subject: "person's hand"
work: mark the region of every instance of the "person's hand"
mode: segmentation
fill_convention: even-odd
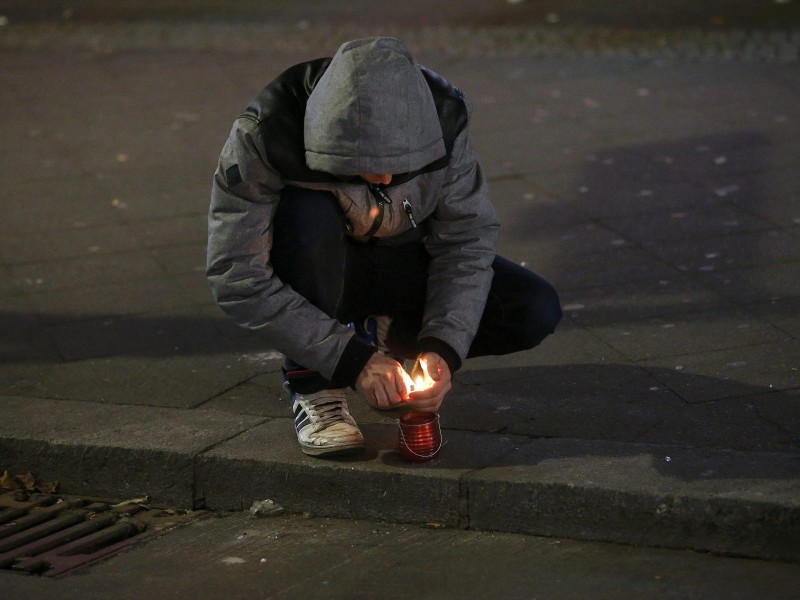
[[[356,388],[363,396],[369,405],[379,409],[388,409],[397,407],[409,398],[409,392],[413,385],[411,379],[399,362],[380,353],[375,352],[371,357],[362,370],[356,381]]]
[[[433,382],[432,386],[411,392],[407,404],[416,410],[431,412],[438,412],[444,397],[452,387],[450,370],[445,360],[435,352],[427,352],[420,355],[411,376],[417,371],[417,365],[425,364],[424,370]]]

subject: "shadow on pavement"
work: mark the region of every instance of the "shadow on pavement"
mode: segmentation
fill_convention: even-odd
[[[455,386],[441,412],[441,423],[445,444],[437,460],[416,466],[422,469],[478,469],[490,466],[535,465],[546,459],[648,457],[654,469],[660,474],[685,480],[800,478],[800,469],[787,472],[786,465],[778,456],[800,452],[800,414],[792,408],[799,402],[796,393],[765,389],[727,379],[720,379],[666,369],[646,369],[633,365],[581,364],[475,371],[459,374]],[[347,459],[352,462],[372,461],[381,449],[396,448],[397,424],[373,423],[364,428],[367,435],[377,438],[367,455]],[[710,388],[731,394],[713,401],[691,402],[694,392]],[[530,450],[516,456],[508,451],[532,442],[542,442],[542,455]],[[383,455],[383,462],[396,466],[404,464],[394,452]]]
[[[43,363],[55,363],[113,356],[130,356],[154,358],[167,358],[178,355],[210,355],[231,352],[268,352],[263,343],[251,334],[237,328],[223,316],[218,317],[169,315],[165,316],[62,314],[37,315],[30,313],[0,311],[0,364]],[[43,328],[37,324],[40,320],[61,324]]]
[[[524,435],[536,438],[558,438],[685,446],[767,452],[797,452],[800,448],[800,416],[794,408],[799,400],[795,394],[745,384],[730,378],[716,378],[663,368],[644,368],[636,365],[579,364],[575,365],[529,367],[470,372],[457,375],[460,385],[454,389],[452,401],[442,409],[443,428]],[[716,390],[717,399],[698,401],[693,398],[707,396],[710,389]]]

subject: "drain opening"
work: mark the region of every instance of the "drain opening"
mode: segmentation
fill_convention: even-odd
[[[0,493],[0,570],[54,577],[64,574],[76,568],[90,565],[161,533],[206,515],[208,511],[190,511],[179,509],[152,508],[144,498],[117,503],[107,500],[22,490]]]

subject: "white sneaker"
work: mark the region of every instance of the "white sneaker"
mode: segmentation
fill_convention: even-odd
[[[324,390],[310,394],[291,393],[298,440],[304,453],[314,456],[351,454],[362,451],[365,445],[364,438],[358,426],[349,411],[346,399],[346,390],[342,388]]]

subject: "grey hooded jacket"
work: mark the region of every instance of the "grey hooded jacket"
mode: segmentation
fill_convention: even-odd
[[[427,277],[427,298],[419,341],[420,351],[439,351],[454,372],[466,356],[479,323],[493,275],[491,267],[498,225],[489,197],[486,182],[472,149],[466,125],[470,109],[461,93],[435,74],[415,64],[409,51],[394,38],[372,38],[343,44],[333,58],[297,65],[266,87],[234,123],[214,177],[209,216],[207,275],[217,304],[240,325],[261,334],[267,344],[327,378],[350,386],[374,350],[353,337],[353,331],[321,311],[278,279],[270,265],[272,221],[284,185],[330,190],[339,200],[349,224],[348,231],[355,239],[380,238],[383,243],[402,243],[422,236],[431,261]],[[376,219],[376,199],[366,183],[352,175],[390,173],[395,176],[384,192],[397,201],[381,205],[381,219]]]

